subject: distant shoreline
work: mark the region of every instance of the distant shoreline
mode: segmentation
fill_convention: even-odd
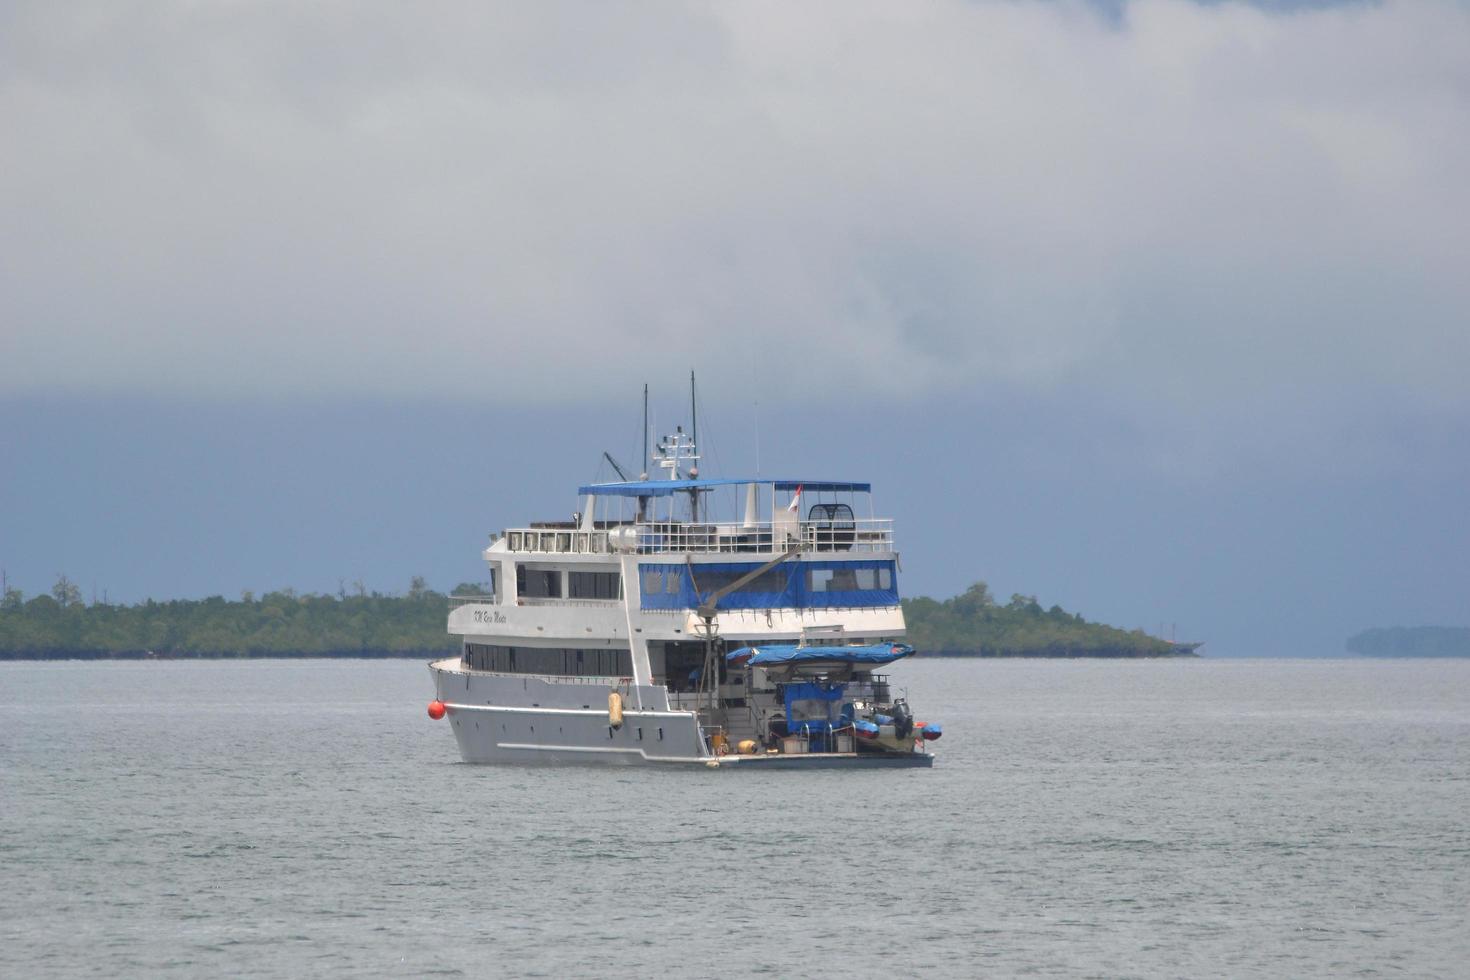
[[[83,602],[78,588],[63,577],[50,593],[28,598],[11,588],[0,599],[0,660],[299,659],[434,659],[458,654],[460,642],[445,631],[450,603],[455,596],[483,596],[494,591],[489,583],[461,583],[448,595],[431,590],[417,577],[406,594],[301,594],[289,589],[230,600],[217,596],[199,600],[149,600],[131,605]],[[923,656],[998,659],[1170,659],[1193,656],[1194,644],[1176,644],[1143,633],[1090,622],[1055,605],[1045,609],[1034,596],[1015,594],[1002,604],[981,581],[957,596],[940,601],[921,596],[901,601],[909,641]]]
[[[1430,658],[1437,659],[1470,658],[1470,627],[1419,626],[1408,627],[1372,628],[1350,637],[1346,643],[1347,652],[1358,656],[1389,659],[1404,658]]]

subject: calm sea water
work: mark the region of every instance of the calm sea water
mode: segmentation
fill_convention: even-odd
[[[1470,957],[1470,661],[917,662],[895,670],[924,718],[944,721],[940,761],[932,771],[828,773],[503,768],[462,765],[446,725],[427,720],[428,671],[418,662],[308,661],[0,664],[0,973],[9,976],[609,975],[770,976],[1466,976]]]

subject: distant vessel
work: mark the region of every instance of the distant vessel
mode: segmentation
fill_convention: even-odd
[[[541,522],[495,534],[483,554],[491,572],[491,595],[451,598],[448,629],[462,638],[462,655],[430,664],[436,694],[428,713],[448,720],[465,762],[677,764],[760,766],[930,766],[941,725],[919,721],[879,670],[910,655],[899,597],[892,520],[855,516],[872,489],[868,483],[804,479],[700,479],[695,438],[680,429],[659,443],[651,457],[666,477],[581,486],[582,511],[567,522]],[[716,519],[721,497],[741,514]]]

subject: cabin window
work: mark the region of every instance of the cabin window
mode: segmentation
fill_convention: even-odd
[[[530,568],[523,564],[517,564],[517,595],[523,598],[561,598],[561,572],[557,570],[550,570]]]
[[[860,564],[854,563],[829,563],[809,565],[807,569],[806,587],[809,594],[841,592],[854,592],[891,591],[893,587],[893,570],[891,562],[869,562]]]
[[[731,571],[706,571],[695,565],[694,573],[699,593],[708,594],[731,585],[755,569]],[[788,569],[778,566],[762,573],[755,578],[741,586],[741,592],[752,593],[783,593],[787,588],[789,577]]]
[[[763,572],[718,600],[720,609],[888,607],[898,603],[894,561],[893,560],[785,562]],[[642,605],[645,609],[678,609],[696,606],[695,586],[701,598],[725,588],[761,567],[753,563],[709,563],[694,565],[692,587],[685,567],[641,565]]]
[[[621,575],[616,572],[589,572],[571,571],[568,576],[568,597],[575,599],[617,600],[621,598]]]
[[[464,661],[470,669],[505,673],[536,674],[552,676],[581,676],[624,677],[632,675],[630,650],[611,648],[541,648],[467,643],[464,652]]]

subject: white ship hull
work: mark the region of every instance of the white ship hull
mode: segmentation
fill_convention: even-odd
[[[616,685],[616,679],[604,678],[577,684],[526,676],[488,674],[464,670],[458,657],[431,664],[438,699],[444,704],[464,762],[474,763],[557,763],[635,765],[654,763],[700,763],[709,759],[694,711],[669,711],[667,691],[661,687],[621,685],[626,705],[621,726],[611,726],[606,703],[608,691]]]
[[[926,751],[907,753],[804,753],[800,755],[716,755],[707,750],[695,712],[668,710],[666,689],[651,686],[631,689],[630,697],[643,699],[646,709],[625,709],[621,727],[612,727],[606,709],[599,710],[592,698],[605,698],[607,684],[567,684],[530,677],[481,674],[464,670],[460,659],[452,658],[430,664],[438,700],[443,703],[463,761],[477,764],[678,765],[749,769],[851,767],[932,767],[934,757]]]

